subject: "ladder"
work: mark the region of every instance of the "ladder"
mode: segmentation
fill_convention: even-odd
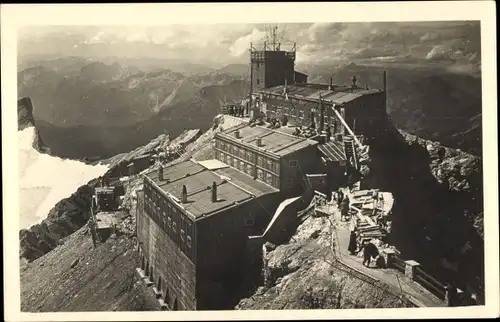
[[[343,139],[345,155],[347,160],[352,160],[352,164],[357,170],[358,168],[357,159],[355,147],[353,138],[350,136],[344,136]]]

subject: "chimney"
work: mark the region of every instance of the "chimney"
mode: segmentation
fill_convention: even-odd
[[[187,201],[187,189],[186,185],[183,185],[182,189],[181,198],[181,203],[186,203]]]
[[[237,129],[234,133],[235,138],[239,139],[240,137],[240,131],[238,130]]]
[[[211,190],[212,196],[212,202],[217,202],[218,199],[217,194],[217,186],[215,180],[212,184]]]
[[[285,76],[284,89],[284,94],[288,93],[287,92],[287,76],[285,72]]]
[[[385,70],[384,69],[383,76],[383,83],[384,99],[385,109],[387,112],[387,74]]]
[[[332,90],[333,86],[333,78],[330,78],[330,82],[329,85],[328,90]]]
[[[387,80],[386,75],[387,75],[385,70],[384,69],[383,76],[383,88],[384,92],[386,92]]]
[[[262,145],[262,139],[261,138],[257,138],[256,143],[257,147],[261,147]]]
[[[163,181],[164,179],[163,167],[161,165],[158,170],[158,173],[159,181]]]

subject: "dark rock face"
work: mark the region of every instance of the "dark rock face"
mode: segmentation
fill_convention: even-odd
[[[362,180],[363,188],[376,188],[393,193],[395,204],[393,211],[392,243],[408,258],[419,261],[427,271],[443,281],[455,281],[460,288],[477,294],[478,298],[482,298],[484,285],[483,190],[482,158],[458,150],[444,147],[440,143],[422,139],[390,126],[385,135],[370,142],[370,171]]]
[[[30,98],[29,97],[25,97],[18,100],[18,130],[22,130],[28,127],[35,126],[35,122],[33,116],[33,106]]]
[[[56,204],[54,208],[50,211],[48,217],[39,224],[34,225],[28,229],[24,229],[19,232],[20,242],[20,257],[32,261],[42,256],[58,246],[58,245],[63,238],[71,234],[83,226],[88,220],[90,216],[90,210],[91,200],[97,180],[94,180],[87,185],[81,187],[69,197],[62,200]]]
[[[25,97],[18,100],[18,131],[21,131],[29,127],[35,127],[35,137],[33,143],[33,148],[42,153],[50,154],[50,150],[45,144],[41,137],[39,132],[36,128],[35,121],[33,115],[33,105],[31,100],[29,97]]]

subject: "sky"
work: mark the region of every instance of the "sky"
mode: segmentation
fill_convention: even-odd
[[[208,25],[190,24],[192,25],[134,26],[49,26],[26,27],[18,31],[18,52],[20,57],[36,55],[83,56],[97,57],[103,56],[149,57],[154,58],[179,59],[201,64],[221,66],[232,63],[246,63],[248,59],[248,50],[251,42],[261,44],[266,38],[272,25],[256,24],[216,24]],[[462,22],[395,22],[355,23],[322,23],[278,24],[278,35],[283,47],[291,45],[294,40],[297,44],[297,63],[326,64],[341,60],[383,62],[424,63],[429,62],[446,64],[460,72],[479,71],[481,61],[480,26],[479,22]]]

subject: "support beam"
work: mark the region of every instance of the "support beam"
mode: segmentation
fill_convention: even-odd
[[[357,145],[361,148],[363,147],[363,146],[359,140],[357,138],[354,133],[347,124],[340,114],[335,108],[335,104],[333,104],[332,109],[337,116],[338,118],[348,131],[353,138]]]

